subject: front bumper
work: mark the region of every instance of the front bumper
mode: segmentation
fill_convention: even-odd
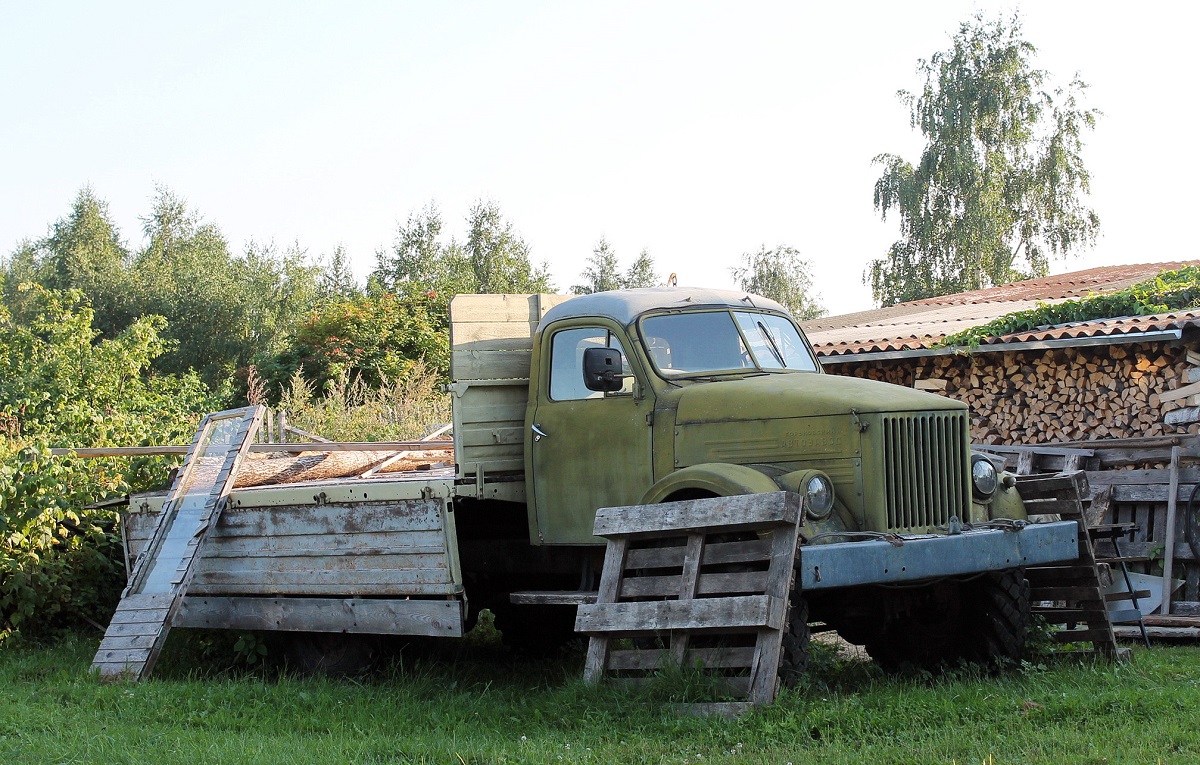
[[[1030,524],[1013,528],[968,530],[955,535],[894,537],[890,541],[880,540],[823,544],[800,547],[797,568],[802,590],[828,589],[871,584],[891,584],[943,577],[967,575],[1014,568],[1072,561],[1077,559],[1079,526],[1074,520],[1043,524]]]

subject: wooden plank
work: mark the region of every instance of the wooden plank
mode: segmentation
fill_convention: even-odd
[[[99,651],[103,652],[138,649],[147,650],[151,649],[160,636],[161,624],[159,629],[145,633],[117,635],[106,633],[99,646]]]
[[[1179,490],[1179,467],[1181,454],[1179,446],[1172,447],[1170,466],[1170,481],[1168,489],[1168,501],[1163,541],[1165,546],[1163,562],[1163,581],[1170,584],[1173,580],[1174,555],[1177,524],[1177,501]],[[1163,590],[1163,598],[1158,611],[1163,614],[1169,614],[1173,587],[1167,586]]]
[[[109,626],[114,627],[125,624],[163,623],[168,616],[169,608],[139,610],[129,609],[119,609],[114,613]]]
[[[1160,484],[1146,485],[1125,485],[1117,484],[1112,486],[1113,493],[1112,498],[1114,502],[1127,503],[1145,503],[1166,504],[1171,499],[1171,490],[1169,485]],[[1185,502],[1190,494],[1193,485],[1180,484],[1175,491],[1176,502]]]
[[[613,603],[616,599],[622,584],[628,539],[624,536],[608,540],[597,597],[597,603]],[[609,657],[610,641],[607,636],[599,635],[591,638],[585,662],[584,681],[595,684],[602,679]],[[580,611],[591,606],[581,605],[577,611],[575,630],[580,633]]]
[[[691,648],[687,653],[684,666],[695,666],[699,661],[704,667],[723,668],[742,668],[749,667],[753,660],[755,648],[748,646],[743,647]],[[640,670],[651,671],[661,669],[670,663],[670,651],[663,649],[623,649],[610,652],[609,670],[622,671]]]
[[[168,593],[138,593],[127,596],[121,600],[122,611],[152,610],[170,608],[174,601],[174,597]]]
[[[538,294],[463,294],[455,296],[450,303],[450,318],[452,325],[480,321],[521,321],[538,322],[549,308],[571,299],[574,295]]]
[[[378,529],[367,527],[352,532],[344,527],[316,533],[279,533],[279,524],[248,523],[244,526],[232,528],[219,524],[212,534],[211,542],[202,553],[202,559],[224,557],[313,556],[408,554],[424,554],[444,552],[446,548],[446,537],[443,529]],[[143,550],[148,535],[138,533],[130,535],[129,544],[131,553],[136,554]]]
[[[100,676],[106,678],[114,678],[119,679],[124,677],[135,678],[139,676],[143,671],[145,666],[144,662],[95,662],[94,660],[92,667],[99,671]]]
[[[705,545],[704,566],[737,563],[751,563],[767,560],[770,554],[771,546],[771,539],[760,538],[734,542],[710,543]],[[679,567],[682,563],[684,546],[629,549],[626,556],[626,569]]]
[[[576,622],[576,630],[583,633],[636,632],[648,630],[695,630],[719,628],[748,628],[759,627],[782,628],[787,602],[765,595],[682,601],[660,601],[625,603],[600,603],[580,606]]]
[[[1027,511],[1031,515],[1059,514],[1068,515],[1078,515],[1082,510],[1082,505],[1078,499],[1052,499],[1034,498],[1026,499],[1022,498]]]
[[[97,652],[95,662],[105,664],[123,666],[140,666],[144,667],[146,663],[145,658],[147,652],[143,649],[105,649]]]
[[[1094,449],[1082,448],[1073,448],[1057,446],[1006,444],[979,444],[973,443],[971,447],[973,451],[981,451],[1000,454],[1013,454],[1032,453],[1038,455],[1076,456],[1092,457],[1095,453]]]
[[[1169,639],[1192,640],[1200,638],[1200,628],[1194,627],[1146,627],[1146,633],[1149,637],[1157,639]],[[1114,627],[1114,633],[1118,636],[1125,639],[1141,639],[1141,628],[1136,626],[1130,627]]]
[[[1170,481],[1170,469],[1166,468],[1155,469],[1109,470],[1087,471],[1088,484],[1093,487],[1112,485],[1116,484],[1123,485],[1167,485]],[[1200,468],[1193,467],[1189,468],[1181,467],[1178,472],[1180,484],[1193,485],[1200,482]]]
[[[1165,550],[1164,543],[1156,541],[1148,541],[1131,542],[1123,540],[1119,543],[1125,558],[1134,558],[1149,560],[1161,557]],[[1173,554],[1175,562],[1194,563],[1196,559],[1189,545],[1185,542],[1175,542]],[[1106,561],[1111,560],[1108,554],[1112,549],[1111,543],[1103,542],[1097,542],[1098,551],[1096,555]]]
[[[1023,498],[1059,498],[1064,492],[1077,491],[1079,496],[1087,496],[1087,482],[1086,473],[1079,471],[1074,473],[1045,476],[1017,476],[1017,489]]]
[[[700,574],[698,581],[698,595],[706,596],[760,592],[764,590],[767,582],[768,571],[756,572],[718,573]],[[675,596],[681,589],[681,574],[674,575],[625,577],[620,594],[622,598]]]
[[[217,590],[225,586],[248,585],[258,585],[268,592],[273,587],[287,587],[292,591],[313,591],[330,586],[361,587],[371,586],[388,587],[405,591],[411,587],[416,595],[418,590],[429,592],[432,587],[438,592],[454,591],[455,584],[451,580],[447,568],[423,569],[358,569],[317,572],[310,570],[266,570],[250,571],[237,568],[223,571],[206,571],[203,583],[206,590]]]
[[[700,533],[693,533],[688,535],[681,575],[678,580],[674,594],[682,601],[696,597],[699,584],[699,568],[704,545],[704,535]],[[690,644],[690,635],[686,632],[676,632],[671,635],[671,652],[673,663],[681,667]]]
[[[595,603],[597,599],[597,592],[591,591],[522,591],[510,593],[509,599],[511,603],[526,605],[575,605]]]
[[[230,554],[203,556],[199,564],[206,573],[243,570],[250,572],[269,570],[306,570],[316,572],[330,572],[361,569],[390,569],[439,570],[447,568],[446,548],[440,545],[426,548],[385,550],[367,548],[324,551],[298,551],[261,549],[248,554]],[[369,540],[369,535],[360,535],[365,540]]]
[[[451,377],[455,380],[480,380],[491,379],[528,380],[531,369],[531,352],[513,351],[451,351]]]
[[[1064,630],[1051,633],[1053,639],[1057,642],[1062,643],[1091,642],[1096,645],[1100,645],[1111,641],[1111,631],[1108,629],[1082,629],[1078,630]]]
[[[1200,394],[1200,382],[1196,382],[1171,390],[1165,391],[1158,393],[1159,401],[1165,403],[1197,394]]]
[[[285,597],[318,596],[375,597],[386,598],[460,596],[465,589],[460,583],[442,582],[399,582],[386,571],[374,572],[361,572],[355,576],[344,576],[333,579],[319,580],[312,576],[293,575],[286,577],[287,581],[264,582],[252,579],[245,581],[230,580],[218,582],[193,582],[187,592],[200,596],[226,596]]]
[[[460,322],[453,325],[451,343],[452,350],[531,350],[533,335],[538,322],[489,322]]]
[[[1035,452],[1031,451],[1021,451],[1018,455],[1016,470],[1017,475],[1029,475],[1034,474]]]
[[[1055,601],[1059,600],[1086,601],[1095,600],[1098,596],[1098,591],[1096,587],[1072,586],[1058,586],[1054,587],[1031,587],[1030,597],[1032,601]]]
[[[788,492],[769,493],[710,498],[630,507],[601,508],[597,513],[593,532],[600,537],[633,533],[644,534],[720,528],[726,532],[771,523],[796,524],[800,514],[801,496]]]
[[[437,600],[325,598],[189,597],[184,598],[179,611],[173,621],[173,626],[199,628],[367,633],[451,637],[460,637],[463,633],[463,603],[457,600]]]

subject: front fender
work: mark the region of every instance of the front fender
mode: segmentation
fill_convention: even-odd
[[[681,491],[704,492],[717,496],[729,496],[780,491],[780,486],[762,472],[746,466],[726,463],[703,463],[684,468],[666,476],[654,484],[643,496],[640,504],[656,504]]]

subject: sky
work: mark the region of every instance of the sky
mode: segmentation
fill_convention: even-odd
[[[1039,48],[1035,63],[1063,85],[1077,72],[1090,86],[1086,102],[1105,113],[1083,150],[1102,236],[1095,248],[1050,266],[1055,273],[1103,265],[1198,257],[1188,186],[1200,173],[1194,30],[1200,26],[1200,4],[1160,2],[1139,5],[1051,0],[1027,4],[950,0],[894,2],[300,2],[0,2],[0,257],[45,234],[86,184],[106,202],[126,244],[136,249],[157,187],[168,187],[221,229],[236,252],[252,242],[302,246],[315,259],[343,246],[361,278],[409,215],[436,203],[451,234],[463,237],[467,212],[478,200],[494,200],[563,292],[576,283],[599,238],[606,237],[625,267],[646,248],[660,271],[685,285],[732,288],[731,265],[761,246],[793,246],[810,262],[819,299],[833,315],[872,307],[862,273],[898,237],[897,221],[881,221],[872,200],[878,153],[895,153],[915,162],[923,145],[896,91],[920,88],[917,61],[947,48],[958,25],[980,11],[990,18],[1020,12],[1026,39]]]

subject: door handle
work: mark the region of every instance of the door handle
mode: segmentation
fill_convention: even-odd
[[[534,442],[539,441],[543,438],[549,437],[547,433],[542,430],[537,424],[531,425],[531,429],[535,435],[534,438]]]

